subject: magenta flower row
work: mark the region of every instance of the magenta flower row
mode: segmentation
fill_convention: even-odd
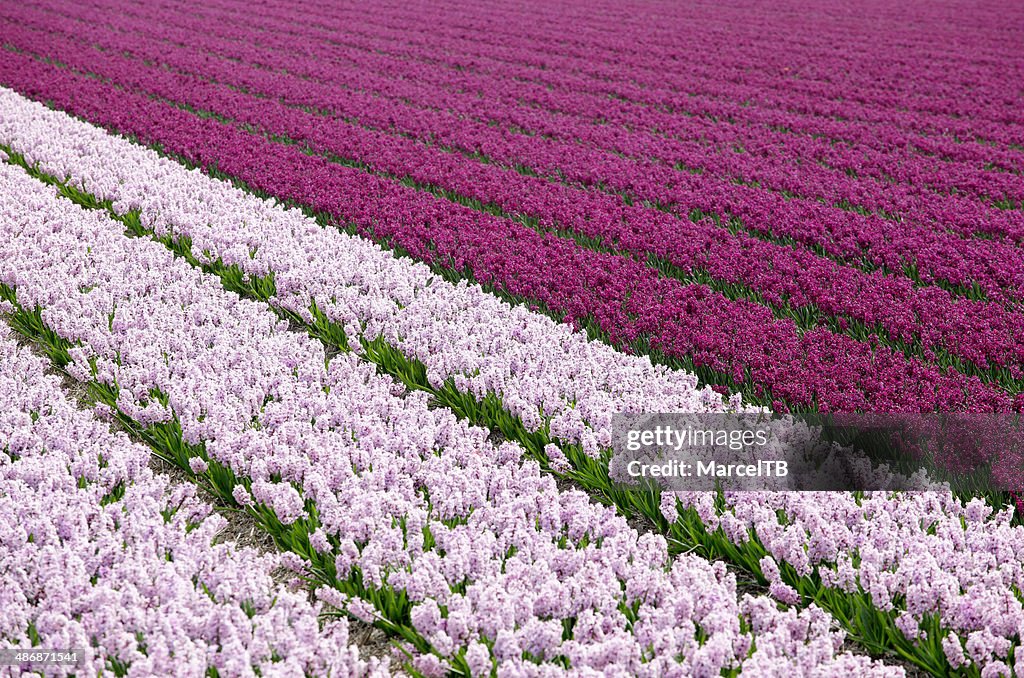
[[[488,54],[476,52],[477,41],[461,42],[459,49],[478,56],[470,70],[452,71],[433,41],[410,51],[406,45],[416,28],[352,35],[353,24],[339,21],[328,34],[270,12],[257,18],[234,7],[223,13],[189,7],[176,12],[136,7],[123,2],[116,4],[120,19],[114,29],[145,34],[164,50],[182,50],[181,45],[230,58],[276,66],[306,78],[367,90],[389,99],[460,116],[462,133],[481,127],[472,117],[501,122],[516,128],[631,155],[652,156],[672,163],[683,158],[731,178],[735,176],[768,183],[780,190],[904,214],[905,218],[933,220],[971,234],[978,227],[988,232],[1019,231],[1019,221],[977,202],[977,198],[1024,199],[1024,186],[1011,174],[986,169],[1017,170],[1024,161],[1024,154],[1014,150],[920,136],[893,138],[893,125],[872,127],[853,142],[834,145],[821,134],[851,125],[832,121],[833,112],[804,123],[805,136],[794,136],[791,126],[771,117],[751,126],[735,122],[751,108],[717,100],[717,107],[695,118],[692,81],[684,115],[587,92],[585,83],[566,85],[535,80],[550,73],[547,69],[528,76]],[[78,34],[92,32],[112,10],[99,1],[92,12],[83,6],[70,22]],[[742,155],[712,153],[708,146],[712,143],[720,150],[742,147]],[[43,13],[42,23],[54,27],[64,18]],[[482,134],[509,134],[508,129],[479,128]],[[316,59],[304,47],[316,43]],[[433,126],[435,133],[449,132],[445,125]],[[478,105],[481,95],[490,102],[485,109]],[[389,56],[398,48],[407,58]],[[926,155],[912,151],[918,144]]]
[[[576,6],[547,26],[536,17],[552,13],[546,3],[525,3],[510,10],[488,7],[486,14],[454,4],[416,8],[383,5],[370,15],[360,6],[322,8],[311,18],[308,5],[263,3],[259,17],[282,22],[275,32],[345,47],[357,46],[391,55],[411,57],[468,72],[503,70],[519,80],[540,84],[547,90],[586,91],[656,107],[673,107],[727,119],[760,120],[765,113],[832,124],[830,129],[866,129],[859,143],[884,142],[910,152],[918,143],[923,154],[956,148],[989,156],[1002,150],[1019,159],[1012,149],[991,149],[991,143],[1016,144],[1023,119],[1012,108],[1013,69],[1021,60],[998,34],[1000,19],[1010,20],[1007,6],[979,8],[976,22],[955,35],[961,37],[968,32],[988,48],[982,58],[948,42],[936,48],[934,33],[949,29],[940,9],[912,36],[896,21],[866,26],[871,38],[843,29],[838,37],[859,42],[850,53],[837,53],[832,43],[837,34],[815,32],[805,41],[785,43],[784,49],[755,43],[766,34],[749,7],[682,9],[663,18],[697,23],[698,30],[712,24],[743,53],[699,53],[678,44],[678,33],[669,28],[660,34],[650,23],[642,23],[640,36],[622,37],[637,29],[635,14],[586,9]],[[168,4],[214,24],[252,24],[255,16],[239,2],[208,3],[201,10],[180,2]],[[905,32],[899,39],[908,41],[897,75],[880,73],[889,63],[871,59],[874,35],[885,29]],[[949,82],[951,68],[972,82],[971,96]],[[767,29],[778,35],[790,35],[796,26],[788,17],[784,25]],[[821,7],[809,10],[801,5],[801,16],[819,20]],[[572,15],[572,34],[561,25]],[[749,26],[751,33],[741,38],[735,32]],[[260,40],[269,45],[275,35],[267,33]],[[911,48],[926,52],[908,58]],[[922,105],[907,101],[925,95]],[[906,78],[912,77],[915,87],[907,89]],[[615,32],[601,25],[612,20]],[[919,13],[902,17],[917,22]],[[837,73],[848,80],[839,84]]]

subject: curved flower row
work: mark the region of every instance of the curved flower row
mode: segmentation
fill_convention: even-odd
[[[6,241],[0,247],[2,282],[15,290],[19,311],[39,307],[44,325],[74,344],[67,352],[70,374],[114,388],[118,413],[141,426],[175,422],[184,444],[205,444],[205,456],[188,463],[198,476],[226,467],[245,480],[231,490],[237,502],[271,513],[282,530],[306,536],[309,549],[301,554],[337,588],[319,587],[321,597],[356,614],[382,619],[409,632],[404,637],[421,650],[416,668],[434,674],[450,661],[475,674],[497,670],[554,672],[562,661],[576,668],[646,675],[708,675],[739,665],[756,675],[777,675],[779,671],[900,673],[864,658],[837,653],[843,638],[820,608],[783,611],[764,598],[737,598],[735,579],[724,567],[690,555],[669,560],[665,540],[652,534],[640,537],[609,509],[596,507],[580,492],[563,493],[511,444],[488,445],[485,431],[468,427],[415,395],[393,396],[396,385],[348,353],[326,361],[320,344],[285,329],[275,315],[228,292],[154,241],[124,237],[119,224],[54,196],[51,188],[8,166],[0,168]]]
[[[756,391],[768,386],[777,402],[836,411],[860,409],[894,410],[918,409],[1010,411],[1014,399],[974,377],[945,372],[882,346],[876,347],[818,328],[800,335],[791,321],[775,321],[768,310],[754,303],[731,301],[701,285],[684,286],[631,259],[585,250],[568,241],[449,202],[365,172],[343,167],[301,151],[128,92],[6,50],[0,56],[3,77],[34,97],[59,100],[61,106],[95,121],[154,142],[201,165],[214,167],[261,190],[358,224],[362,231],[406,249],[414,256],[501,287],[506,292],[531,299],[580,324],[591,322],[618,345],[648,345],[668,355],[725,373]]]
[[[386,666],[360,660],[357,650],[348,645],[347,623],[342,619],[318,626],[320,606],[272,581],[271,570],[280,566],[279,559],[214,541],[226,522],[196,497],[193,485],[173,485],[147,467],[150,452],[69,403],[56,376],[43,374],[48,362],[0,335],[0,647],[78,650],[74,663],[45,668],[46,673],[93,675],[109,672],[121,675],[196,676],[215,670],[227,676],[386,674]],[[0,229],[7,235],[10,225],[5,213]]]
[[[645,359],[620,355],[540,316],[500,302],[475,288],[434,279],[425,266],[394,259],[370,243],[321,226],[296,211],[276,207],[80,121],[9,93],[0,95],[0,108],[9,124],[0,127],[0,142],[31,150],[26,157],[51,175],[68,176],[120,211],[139,210],[140,219],[158,233],[190,238],[193,249],[255,277],[273,273],[278,291],[272,302],[308,319],[312,304],[352,336],[382,337],[426,366],[428,379],[435,385],[452,377],[456,385],[479,396],[495,391],[506,410],[520,417],[531,431],[542,429],[591,451],[608,443],[612,411],[713,410],[717,405],[705,392],[694,392],[690,375],[653,369]],[[1004,660],[1011,640],[1024,624],[1024,612],[1012,589],[1024,590],[1024,528],[1010,525],[1008,512],[993,515],[980,499],[965,507],[946,493],[876,494],[860,500],[850,494],[729,494],[724,508],[715,506],[713,495],[696,493],[663,496],[664,517],[671,523],[679,518],[675,500],[698,511],[709,534],[720,528],[738,546],[750,541],[752,530],[772,560],[757,565],[769,575],[776,560],[794,577],[772,579],[773,593],[789,603],[817,593],[807,576],[813,573],[831,589],[856,594],[866,590],[879,609],[900,611],[900,631],[917,640],[935,614],[944,627],[962,635],[972,661],[982,665]],[[950,650],[949,661],[956,666],[967,663]]]

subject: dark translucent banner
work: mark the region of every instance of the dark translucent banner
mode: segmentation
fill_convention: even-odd
[[[1019,415],[959,414],[811,414],[803,415],[760,413],[724,414],[651,413],[639,415],[620,414],[613,416],[611,477],[625,488],[641,488],[654,484],[677,491],[730,490],[843,490],[848,491],[937,489],[944,483],[957,491],[980,492],[1024,489],[1024,424]]]

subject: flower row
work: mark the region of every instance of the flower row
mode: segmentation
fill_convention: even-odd
[[[1010,388],[1022,354],[1016,338],[1021,318],[998,305],[955,298],[943,289],[916,289],[907,277],[859,271],[793,248],[736,234],[705,221],[692,223],[643,206],[626,206],[617,198],[594,192],[582,192],[490,165],[479,165],[462,157],[343,123],[326,123],[310,113],[294,111],[283,121],[277,103],[251,100],[226,87],[195,81],[188,83],[196,92],[186,99],[230,112],[242,121],[287,130],[292,139],[326,153],[340,154],[391,173],[447,189],[516,214],[527,214],[550,227],[565,228],[643,257],[652,254],[689,273],[702,270],[725,286],[738,282],[777,306],[802,308],[879,328],[893,338],[942,349],[982,370],[991,365],[1010,368]],[[378,98],[345,90],[314,87],[308,81],[290,79],[230,61],[213,68],[209,61],[185,55],[175,58],[172,50],[154,49],[146,40],[121,40],[121,47],[144,59],[167,64],[250,89],[298,107],[317,107],[385,129],[391,126],[422,139],[460,143],[473,136],[481,145],[485,135],[459,124],[409,115],[409,109],[385,106]],[[184,85],[173,80],[160,94],[185,96]],[[499,152],[489,157],[515,163],[518,157]],[[108,35],[103,43],[109,50],[117,43]],[[98,30],[89,39],[104,40]],[[449,137],[464,134],[460,142]],[[479,146],[490,154],[496,149]]]
[[[492,392],[500,396],[505,408],[537,429],[543,423],[554,435],[595,448],[610,441],[612,414],[623,410],[692,411],[725,411],[722,397],[709,388],[697,389],[696,376],[652,365],[647,357],[622,354],[546,317],[505,302],[473,285],[449,283],[431,272],[426,265],[395,257],[366,239],[323,227],[297,210],[285,209],[159,156],[155,152],[26,99],[9,90],[0,90],[0,143],[24,155],[27,162],[56,177],[68,177],[101,200],[110,200],[118,211],[139,210],[141,220],[158,234],[189,238],[195,252],[209,252],[209,258],[240,269],[253,278],[273,275],[276,292],[272,303],[308,320],[314,304],[330,321],[344,328],[358,352],[357,340],[382,338],[427,367],[429,380],[436,386],[452,378],[458,387],[481,398]]]
[[[1010,174],[980,170],[981,165],[1001,161],[991,147],[971,167],[914,154],[893,163],[893,145],[858,150],[830,144],[828,139],[785,134],[775,130],[783,124],[736,126],[713,119],[637,109],[620,111],[627,104],[573,90],[556,92],[496,73],[452,72],[436,65],[391,57],[330,42],[318,44],[315,59],[292,35],[265,32],[269,17],[264,14],[253,28],[233,25],[252,18],[227,15],[202,16],[189,12],[170,13],[165,9],[137,9],[121,4],[116,30],[142,33],[153,40],[150,47],[173,52],[182,46],[228,57],[236,68],[250,61],[376,94],[379,106],[392,99],[400,105],[410,104],[458,115],[463,133],[472,131],[482,144],[488,136],[512,134],[505,126],[524,132],[643,158],[649,157],[751,182],[779,191],[855,206],[954,229],[969,236],[980,228],[986,233],[1020,235],[1020,223],[1011,214],[985,205],[967,196],[980,186],[980,196],[1018,201],[1024,196],[1023,184]],[[80,6],[75,18],[44,13],[43,25],[70,25],[74,34],[94,32],[111,8]],[[930,184],[945,192],[955,185],[957,195],[936,195]],[[448,130],[451,122],[431,126],[438,134]],[[1001,164],[1011,169],[1017,166],[1009,159]],[[487,108],[480,108],[480,96],[488,101]],[[546,145],[546,139],[534,139],[535,144]],[[950,171],[958,177],[950,184]]]
[[[305,595],[275,583],[271,574],[281,560],[218,539],[226,521],[196,497],[194,485],[176,485],[148,468],[149,451],[77,408],[62,394],[59,376],[43,374],[48,362],[5,335],[0,337],[0,624],[0,647],[75,651],[74,661],[53,666],[21,665],[50,674],[119,674],[191,677],[213,671],[232,676],[385,674],[388,666],[364,662],[348,643],[347,623],[340,619],[319,627],[320,604],[310,605]],[[6,212],[17,205],[6,199],[0,226],[7,238],[16,226]]]
[[[718,177],[714,185],[729,183],[737,179],[773,188],[786,195],[794,193],[807,199],[796,199],[795,205],[807,203],[819,218],[833,203],[898,215],[908,224],[933,224],[931,227],[942,238],[950,238],[944,231],[950,227],[962,235],[975,233],[1021,236],[1020,220],[1014,213],[985,206],[958,194],[983,186],[981,196],[1007,197],[1017,203],[1024,197],[1024,184],[1013,174],[976,170],[955,184],[957,195],[936,195],[922,187],[935,183],[934,173],[951,173],[953,164],[931,160],[936,166],[930,170],[914,169],[921,160],[887,167],[884,178],[865,183],[843,171],[864,172],[871,161],[866,155],[890,159],[891,151],[839,155],[843,150],[821,139],[791,139],[762,128],[753,134],[738,136],[727,125],[652,111],[646,126],[659,131],[656,136],[637,129],[636,115],[616,116],[608,107],[616,105],[602,96],[575,110],[563,103],[555,107],[572,115],[544,116],[544,109],[522,108],[523,94],[517,81],[474,78],[464,73],[449,78],[449,86],[469,91],[448,93],[438,84],[438,69],[425,64],[384,85],[399,102],[419,101],[423,106],[446,107],[459,117],[458,123],[420,120],[437,137],[436,141],[493,154],[526,153],[518,162],[553,175],[563,165],[574,166],[574,158],[582,153],[593,167],[596,158],[616,172],[592,171],[579,180],[614,185],[624,162],[634,164],[634,171],[655,172],[659,180],[669,181],[651,194],[631,181],[637,199],[678,202],[684,213],[691,203],[681,197],[690,196],[677,184],[712,181],[708,175],[695,179],[672,168],[677,163],[691,169],[713,170]],[[115,27],[119,31],[129,29],[148,35],[147,48],[167,60],[166,40],[187,44],[190,51],[197,48],[227,55],[235,68],[242,66],[235,60],[252,60],[253,53],[262,65],[264,79],[271,77],[267,66],[342,84],[349,89],[367,78],[368,59],[345,60],[353,65],[346,68],[288,49],[287,36],[268,36],[262,30],[248,32],[223,28],[223,21],[194,20],[154,10],[153,16],[135,20],[125,15]],[[467,118],[484,114],[488,118],[559,139],[524,137]],[[46,14],[43,25],[68,25],[73,35],[93,33],[98,27],[89,23]],[[629,159],[583,149],[566,148],[564,142],[582,142]],[[276,37],[274,51],[250,45]],[[785,142],[781,147],[768,143],[765,135],[780,136]],[[598,119],[619,123],[626,128],[613,128],[591,122]],[[652,165],[648,160],[636,169],[634,157],[660,159]],[[705,148],[705,142],[728,148],[724,153]],[[888,227],[897,233],[909,226],[893,224]],[[184,23],[176,30],[167,26],[176,20]],[[827,196],[828,208],[816,203]],[[764,220],[749,215],[756,226]],[[574,94],[568,93],[558,100],[563,102]],[[909,183],[907,190],[894,179]],[[481,109],[480,96],[489,102]],[[818,162],[837,169],[824,170]],[[952,186],[940,182],[943,192]],[[330,101],[312,104],[315,109]],[[378,108],[385,102],[375,97]],[[537,104],[533,94],[525,97]],[[777,205],[786,203],[777,195]],[[905,191],[897,201],[893,195]]]
[[[845,130],[838,138],[856,130],[858,143],[872,148],[871,131],[894,143],[908,158],[937,152],[951,158],[1021,159],[1019,149],[1006,147],[1016,143],[1013,113],[996,105],[994,117],[975,114],[970,118],[899,109],[891,100],[885,105],[867,105],[855,99],[875,88],[857,85],[854,93],[826,94],[804,74],[778,77],[776,66],[768,78],[755,76],[763,61],[746,55],[730,63],[728,56],[716,53],[711,63],[695,63],[687,51],[683,60],[678,53],[655,65],[626,64],[616,49],[604,52],[594,46],[604,37],[593,32],[572,46],[559,34],[559,50],[549,50],[550,41],[524,42],[523,27],[516,25],[514,38],[500,36],[493,28],[485,33],[446,35],[446,21],[433,19],[414,10],[413,16],[401,17],[402,9],[365,16],[361,10],[344,10],[340,16],[328,9],[311,22],[303,9],[269,3],[260,19],[281,22],[273,32],[348,47],[356,46],[394,56],[406,56],[462,71],[501,71],[521,81],[539,84],[555,90],[589,92],[629,104],[639,102],[646,108],[667,108],[744,122],[766,114],[807,120],[801,127]],[[243,13],[241,4],[228,0],[187,12],[226,24],[252,24],[252,15]],[[947,61],[938,71],[948,78],[948,68],[966,71],[976,67],[957,55],[931,55],[929,65]],[[992,63],[1011,66],[1015,56],[1005,52],[992,56],[983,82],[1005,77]],[[769,47],[770,60],[794,57]],[[924,87],[920,68],[913,75],[919,94]],[[992,91],[997,98],[1007,97],[997,84]],[[646,49],[652,38],[647,31],[642,42]],[[814,59],[827,64],[829,55],[818,55]],[[978,96],[965,103],[969,106],[981,100]],[[531,23],[525,30],[529,35],[537,24]],[[262,36],[264,41],[274,41],[274,36]],[[221,11],[207,13],[219,4]],[[628,44],[635,51],[636,40]],[[994,148],[993,140],[1004,147]]]

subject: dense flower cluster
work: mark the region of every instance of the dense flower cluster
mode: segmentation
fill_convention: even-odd
[[[58,377],[44,374],[47,362],[5,335],[0,337],[0,648],[76,650],[75,663],[46,668],[47,673],[95,675],[129,669],[132,675],[193,676],[215,669],[225,676],[326,674],[341,676],[386,672],[386,666],[365,663],[349,644],[345,620],[318,625],[319,605],[311,606],[304,595],[275,584],[270,575],[280,559],[214,541],[226,522],[196,497],[194,485],[174,485],[148,468],[149,450],[109,431],[106,425],[74,407],[63,394]]]
[[[1011,511],[996,512],[979,497],[965,505],[947,493],[870,493],[859,499],[848,493],[772,493],[744,492],[728,494],[725,512],[717,513],[707,492],[663,496],[663,511],[670,520],[676,515],[676,500],[699,509],[708,529],[722,528],[740,544],[755,534],[770,554],[760,565],[773,586],[773,595],[781,600],[791,600],[795,592],[779,580],[777,561],[792,566],[799,575],[817,574],[827,586],[850,592],[866,591],[877,609],[903,611],[901,631],[910,639],[922,635],[926,616],[934,615],[966,641],[966,647],[985,647],[968,655],[980,666],[1003,660],[1024,634],[1024,603],[1017,592],[1024,590],[1024,528],[1010,524]],[[1024,668],[1024,657],[1017,655],[1018,673]]]

